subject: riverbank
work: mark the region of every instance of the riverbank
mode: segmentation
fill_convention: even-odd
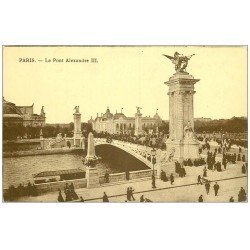
[[[147,198],[155,202],[197,202],[200,195],[203,194],[205,202],[228,202],[232,195],[237,202],[238,192],[242,186],[247,191],[247,174],[242,174],[241,169],[242,164],[240,162],[236,164],[228,164],[227,169],[220,172],[208,170],[208,179],[212,182],[209,195],[207,195],[204,185],[197,185],[197,176],[202,174],[204,166],[194,167],[186,167],[187,176],[184,178],[175,178],[174,185],[171,185],[170,181],[164,182],[159,179],[156,179],[156,189],[152,189],[152,181],[150,177],[123,181],[119,181],[114,183],[103,183],[100,187],[92,188],[93,189],[84,188],[76,189],[76,192],[80,198],[81,195],[86,202],[102,202],[103,192],[106,192],[111,202],[122,202],[126,201],[126,192],[127,188],[132,186],[135,191],[134,191],[136,202],[138,202],[142,193]],[[18,202],[57,202],[58,191],[54,192],[48,193],[34,197],[23,197],[18,199]],[[219,195],[215,197],[214,194],[213,186],[216,181],[219,182],[220,188]]]
[[[83,152],[83,149],[81,148],[57,148],[53,149],[54,148],[50,149],[45,149],[29,150],[23,151],[7,152],[3,152],[3,158],[15,157],[26,156],[46,155],[57,154],[71,153],[76,152]]]

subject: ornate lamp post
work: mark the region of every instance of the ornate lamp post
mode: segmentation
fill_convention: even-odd
[[[154,167],[156,163],[156,151],[154,147],[151,151],[152,162],[153,166],[153,177],[154,175]]]

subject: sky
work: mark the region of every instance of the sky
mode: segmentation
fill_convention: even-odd
[[[157,110],[162,119],[168,120],[169,109],[168,86],[164,84],[175,73],[174,64],[162,54],[173,55],[175,51],[185,55],[195,54],[188,63],[187,70],[195,79],[201,79],[195,84],[194,107],[194,117],[208,117],[214,119],[230,118],[234,116],[247,116],[247,47],[219,46],[206,47],[202,46],[157,46],[119,47],[3,47],[3,95],[6,100],[14,103],[18,106],[26,106],[34,104],[34,112],[39,114],[42,105],[46,111],[46,123],[68,123],[73,121],[74,106],[80,106],[80,111],[82,115],[82,122],[86,122],[92,115],[94,119],[97,113],[104,113],[109,106],[111,113],[120,112],[123,107],[123,113],[128,116],[134,116],[137,106],[141,107],[143,116],[153,116]],[[66,58],[91,60],[91,58],[96,58],[98,62],[66,62]],[[26,58],[34,58],[29,62],[24,62]]]

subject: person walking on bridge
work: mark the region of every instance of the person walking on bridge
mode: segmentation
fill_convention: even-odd
[[[216,182],[214,185],[215,196],[217,196],[218,195],[219,187],[218,183]]]

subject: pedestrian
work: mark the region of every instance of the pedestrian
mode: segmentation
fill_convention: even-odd
[[[237,161],[241,161],[241,157],[240,154],[238,154],[237,159]]]
[[[229,202],[234,202],[234,200],[233,196],[231,196]]]
[[[218,195],[219,187],[218,183],[216,182],[214,185],[215,196],[217,196]]]
[[[208,168],[204,167],[203,172],[203,177],[207,177],[207,169]]]
[[[238,202],[242,202],[246,201],[247,197],[246,199],[246,192],[244,188],[242,186],[241,188],[238,195]]]
[[[242,166],[242,174],[246,174],[246,167],[244,163]]]
[[[245,162],[246,162],[246,158],[244,154],[242,157],[242,161]]]
[[[199,174],[197,180],[197,185],[201,184],[202,186],[201,176]]]
[[[72,201],[72,198],[70,189],[68,183],[66,183],[66,185],[64,189],[65,197],[65,201],[67,202],[68,201]]]
[[[174,181],[174,177],[172,172],[170,176],[171,185],[173,185]]]
[[[140,200],[140,202],[144,202],[145,201],[144,196],[145,195],[141,195]]]
[[[209,194],[210,188],[210,182],[208,180],[205,184],[205,188],[208,195]]]
[[[104,191],[103,200],[103,202],[109,202],[109,200],[107,195]]]
[[[186,171],[184,167],[182,165],[181,171],[182,169],[183,177],[187,176],[186,175]]]
[[[203,202],[203,195],[200,195],[198,199],[198,202]]]
[[[79,198],[75,191],[74,185],[72,182],[69,186],[70,194],[72,198],[72,200],[76,200],[79,199]]]
[[[131,201],[131,196],[130,187],[128,187],[127,190],[127,200],[130,201]]]
[[[64,199],[61,193],[61,190],[59,189],[58,202],[64,202]]]
[[[152,188],[155,189],[156,188],[155,181],[155,177],[153,173],[152,178]]]
[[[135,191],[131,188],[133,187],[130,187],[130,195],[134,202],[135,200],[135,199],[133,195],[133,191]]]

